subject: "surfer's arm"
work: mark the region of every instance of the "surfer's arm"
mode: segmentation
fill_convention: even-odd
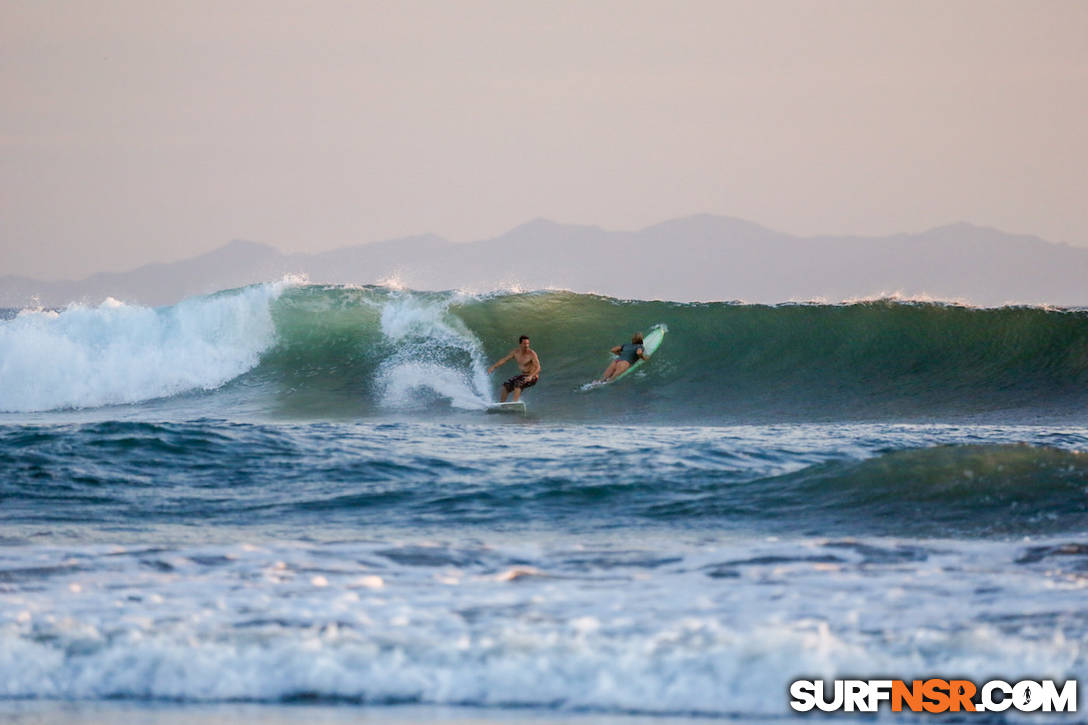
[[[645,353],[645,349],[641,347],[637,351],[638,357],[647,362],[651,357]]]
[[[610,351],[611,354],[618,355],[621,351],[622,349],[622,345],[618,345],[611,348]]]
[[[492,365],[488,370],[489,374],[502,365],[509,361],[514,355],[515,350],[510,352],[510,353]]]
[[[530,367],[529,371],[524,373],[530,377],[538,378],[542,369],[538,356],[534,353],[530,363]]]

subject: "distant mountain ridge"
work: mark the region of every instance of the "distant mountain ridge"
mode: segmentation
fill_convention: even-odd
[[[608,231],[595,226],[568,225],[537,218],[493,239],[458,244],[430,234],[346,247],[318,254],[285,254],[267,244],[236,240],[212,252],[171,264],[151,264],[123,273],[95,275],[79,281],[46,282],[12,276],[0,277],[0,307],[60,306],[76,300],[94,304],[108,296],[130,302],[154,305],[171,304],[185,297],[299,274],[316,283],[380,283],[392,280],[408,288],[483,291],[511,287],[526,289],[560,288],[628,298],[686,301],[737,300],[764,303],[821,299],[831,302],[896,294],[993,306],[1009,303],[1085,306],[1088,302],[1088,250],[965,223],[947,225],[919,233],[876,237],[792,236],[731,216],[697,215],[663,222],[638,231]]]

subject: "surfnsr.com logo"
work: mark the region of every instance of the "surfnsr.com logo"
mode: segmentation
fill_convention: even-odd
[[[808,712],[815,708],[825,712],[876,712],[886,703],[894,713],[903,711],[935,713],[950,712],[1002,712],[1011,708],[1023,712],[1077,712],[1077,680],[1068,680],[1059,687],[1054,680],[1027,680],[1011,683],[1000,680],[991,680],[979,686],[968,680],[931,678],[924,680],[835,680],[829,689],[824,680],[799,680],[792,682],[789,689],[791,706],[795,711]]]

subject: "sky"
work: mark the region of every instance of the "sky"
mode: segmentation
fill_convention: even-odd
[[[936,0],[480,1],[0,0],[0,273],[57,280],[187,258],[239,238],[270,243],[287,252],[310,252],[428,232],[461,242],[489,238],[534,218],[628,230],[695,213],[724,214],[799,235],[913,232],[961,220],[1088,247],[1088,1]]]

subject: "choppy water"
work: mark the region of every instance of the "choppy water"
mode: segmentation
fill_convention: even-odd
[[[29,699],[396,703],[744,718],[788,715],[787,683],[801,676],[1083,678],[1088,672],[1088,410],[1088,317],[1084,312],[1028,308],[980,309],[924,303],[762,306],[624,301],[558,292],[478,296],[280,284],[229,291],[156,310],[123,305],[7,314],[0,334],[0,697]],[[502,372],[489,379],[485,369],[525,332],[545,367],[525,418],[483,414]],[[579,387],[605,368],[608,347],[659,323],[670,331],[651,363],[622,384],[586,392]]]

